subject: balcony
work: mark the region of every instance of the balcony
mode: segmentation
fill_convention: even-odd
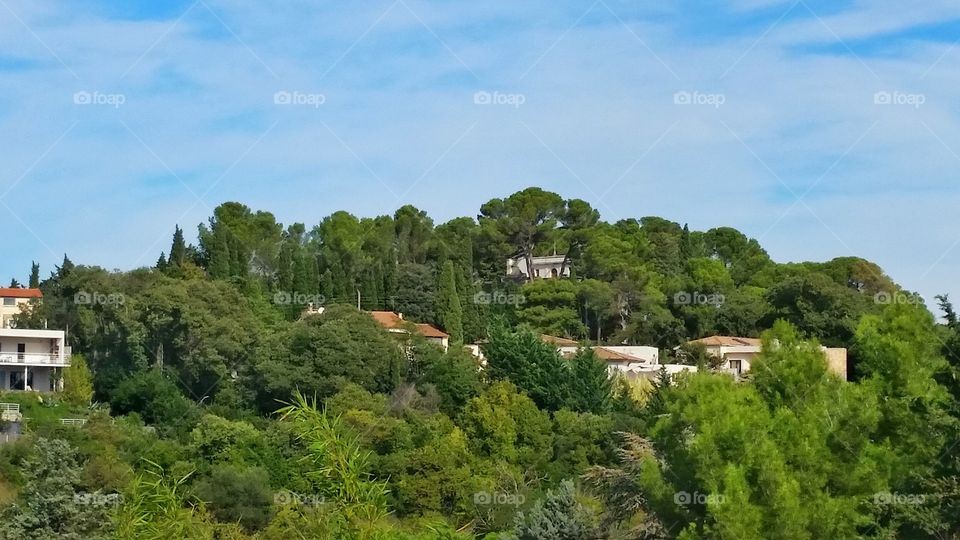
[[[37,353],[0,352],[0,365],[46,366],[68,366],[70,362],[69,356],[65,354],[62,360],[58,354]]]

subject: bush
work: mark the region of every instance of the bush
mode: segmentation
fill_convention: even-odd
[[[248,531],[256,531],[266,526],[273,514],[273,493],[269,484],[269,476],[263,468],[248,468],[242,469],[226,466],[221,466],[213,469],[210,476],[197,482],[195,489],[197,496],[205,502],[209,511],[220,521],[238,523]]]

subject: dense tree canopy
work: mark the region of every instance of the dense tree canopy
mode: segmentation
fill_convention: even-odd
[[[36,263],[19,279],[41,288],[45,297],[15,318],[19,328],[64,328],[75,358],[60,395],[4,394],[24,409],[23,436],[0,445],[0,538],[391,538],[587,538],[616,540],[640,538],[956,538],[960,529],[960,324],[948,297],[937,298],[946,323],[940,325],[915,296],[899,288],[875,263],[851,256],[825,262],[777,263],[755,240],[728,226],[702,231],[654,215],[606,223],[589,203],[535,188],[481,204],[478,215],[436,224],[426,212],[407,204],[391,215],[362,218],[340,210],[309,224],[280,224],[273,214],[230,201],[216,208],[191,245],[189,230],[174,224],[172,242],[155,267],[112,272],[65,259],[44,280]],[[589,345],[649,345],[699,371],[640,383],[613,377]],[[711,334],[763,337],[763,351],[743,381],[715,371],[718,363],[701,347],[678,345]],[[557,252],[570,278],[516,280],[505,275],[507,258],[525,259]],[[402,312],[406,321],[434,324],[451,335],[449,351],[430,343],[411,326],[387,332],[366,311]],[[853,375],[847,382],[829,372],[821,345],[848,347]],[[583,346],[559,351],[542,334],[578,340]],[[86,419],[84,426],[60,424],[62,417]],[[485,364],[462,345],[481,348]]]

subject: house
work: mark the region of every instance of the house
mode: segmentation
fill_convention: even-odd
[[[760,338],[750,338],[714,335],[689,342],[703,345],[709,355],[722,360],[721,369],[725,370],[738,378],[745,373],[749,372],[751,365],[757,355],[761,352],[762,344]],[[829,348],[820,346],[827,360],[828,369],[845,380],[847,376],[847,350],[843,348]]]
[[[506,275],[510,278],[528,280],[526,279],[539,278],[548,279],[560,277],[570,277],[570,269],[569,264],[564,265],[567,256],[554,254],[549,256],[536,256],[531,258],[532,272],[527,270],[527,261],[525,257],[509,258],[506,265]]]
[[[370,316],[390,333],[402,335],[409,335],[411,331],[415,332],[422,336],[429,342],[435,344],[441,348],[446,352],[449,346],[449,335],[433,326],[425,323],[414,323],[404,320],[402,313],[396,313],[389,311],[370,311]]]
[[[14,316],[21,313],[23,306],[28,305],[32,301],[42,299],[42,293],[39,289],[31,288],[0,288],[0,328],[13,328],[14,324]]]
[[[696,366],[673,364],[661,364],[659,360],[659,349],[651,346],[594,346],[590,348],[600,360],[606,364],[608,372],[611,376],[622,376],[630,380],[656,378],[662,367],[672,376],[683,372],[697,372]],[[577,351],[560,353],[567,358],[571,358]]]
[[[65,332],[58,330],[35,330],[8,328],[0,328],[0,390],[61,391],[63,369],[69,366],[71,353],[70,348],[65,345]]]

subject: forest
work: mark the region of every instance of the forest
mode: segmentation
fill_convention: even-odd
[[[774,262],[759,242],[728,226],[700,232],[658,216],[606,222],[589,203],[533,187],[480,205],[478,214],[437,224],[423,211],[408,205],[389,215],[362,218],[340,210],[312,225],[279,223],[274,214],[230,201],[219,206],[189,244],[180,223],[153,267],[109,271],[73,253],[43,277],[37,264],[10,284],[41,288],[44,297],[17,316],[17,328],[65,329],[73,356],[60,393],[6,392],[0,401],[19,403],[26,417],[23,437],[0,445],[0,539],[69,539],[681,539],[960,538],[960,321],[946,294],[931,304],[893,281],[877,264],[852,255],[823,262]],[[669,362],[696,362],[698,372],[671,377],[664,372],[647,386],[612,377],[588,345],[654,345]],[[764,350],[745,380],[737,381],[691,351],[686,342],[712,334],[763,338]],[[366,313],[377,309],[403,313],[405,320],[433,324],[451,336],[447,352],[412,333],[398,339]],[[506,276],[507,260],[561,254],[571,277],[527,280]],[[829,372],[820,345],[849,349],[848,381]],[[585,346],[570,358],[540,338],[544,334],[576,340]],[[462,346],[480,344],[486,366]],[[61,418],[85,418],[83,425],[63,425]]]

